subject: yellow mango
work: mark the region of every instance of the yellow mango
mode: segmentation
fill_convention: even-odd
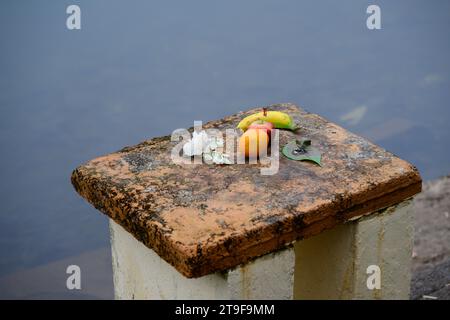
[[[239,150],[241,154],[245,154],[246,157],[254,159],[261,155],[267,155],[267,149],[269,141],[269,137],[266,130],[256,129],[249,129],[239,138]]]

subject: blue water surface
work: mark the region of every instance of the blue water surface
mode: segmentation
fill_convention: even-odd
[[[244,1],[127,1],[123,0],[69,1],[4,1],[0,1],[0,173],[0,277],[108,246],[107,219],[78,196],[70,184],[70,171],[85,161],[155,136],[168,134],[175,128],[192,126],[194,120],[212,120],[250,107],[282,102],[294,102],[366,137],[417,166],[425,180],[450,173],[450,89],[450,2],[417,0],[381,1],[248,0]],[[81,30],[67,30],[66,25],[66,7],[75,3],[81,7]],[[368,30],[366,8],[371,3],[381,7],[382,30]]]

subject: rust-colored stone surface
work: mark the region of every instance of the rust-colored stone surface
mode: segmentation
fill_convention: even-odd
[[[101,211],[113,219],[187,277],[197,277],[236,266],[256,257],[281,248],[293,241],[314,235],[354,217],[371,213],[379,209],[393,205],[421,191],[421,178],[415,167],[364,139],[347,131],[317,115],[309,113],[291,104],[268,106],[268,110],[278,110],[288,112],[301,127],[297,132],[280,131],[280,147],[295,137],[307,137],[323,152],[322,167],[310,163],[289,160],[280,154],[279,172],[271,176],[260,175],[260,165],[176,165],[171,161],[170,152],[175,143],[170,141],[170,136],[155,138],[90,161],[74,170],[71,181],[78,193]],[[221,129],[234,128],[243,117],[261,109],[259,108],[207,123],[204,127]]]

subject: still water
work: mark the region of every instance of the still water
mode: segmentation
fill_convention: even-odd
[[[70,183],[70,172],[84,161],[155,136],[168,134],[175,128],[192,126],[194,120],[211,120],[249,107],[281,102],[294,102],[372,140],[392,152],[416,165],[426,180],[450,173],[450,89],[450,1],[375,1],[381,7],[382,30],[368,30],[366,26],[366,7],[374,1],[277,1],[271,0],[225,1],[97,1],[77,1],[82,13],[81,30],[70,31],[66,27],[66,8],[72,1],[0,1],[0,142],[1,146],[0,277],[5,277],[50,265],[55,261],[87,255],[88,264],[96,260],[88,253],[108,247],[107,220],[75,193]],[[24,297],[44,297],[50,279],[37,287],[36,294]],[[0,281],[0,291],[8,292],[15,283]],[[110,268],[97,267],[96,272],[110,274]]]

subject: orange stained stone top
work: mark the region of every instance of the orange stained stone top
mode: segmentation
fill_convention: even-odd
[[[170,136],[154,138],[111,154],[94,159],[73,170],[71,181],[77,192],[99,210],[107,215],[187,277],[197,277],[234,267],[257,257],[282,248],[297,240],[314,235],[352,218],[373,213],[380,209],[396,204],[421,191],[421,177],[415,167],[372,143],[315,114],[311,114],[292,104],[278,104],[266,108],[288,112],[301,128],[295,132],[280,130],[280,148],[287,142],[299,137],[308,137],[322,153],[322,167],[309,162],[289,160],[280,154],[279,171],[273,175],[260,175],[260,164],[208,165],[176,164],[171,161],[171,151],[176,142],[170,142]],[[262,109],[257,108],[204,124],[204,128],[233,129],[243,117]]]

